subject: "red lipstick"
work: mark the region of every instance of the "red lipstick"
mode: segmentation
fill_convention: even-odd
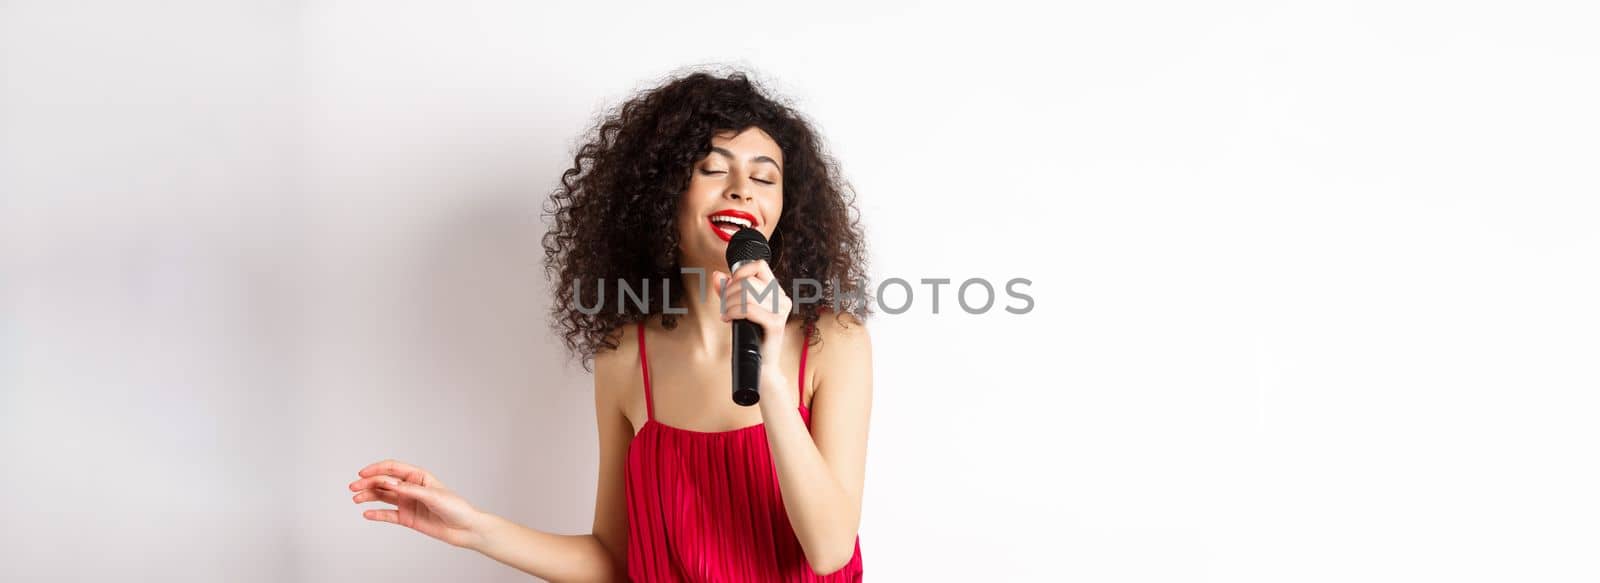
[[[714,233],[724,242],[731,240],[732,235],[740,229],[745,227],[754,228],[760,224],[756,217],[747,212],[731,209],[725,209],[708,215],[708,224]]]

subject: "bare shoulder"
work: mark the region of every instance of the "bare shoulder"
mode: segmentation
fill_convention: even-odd
[[[827,377],[849,376],[849,371],[871,370],[871,339],[865,322],[853,314],[829,312],[822,313],[816,324],[817,344],[811,348],[811,357],[816,363],[818,374],[816,381],[819,387],[823,386]]]
[[[815,347],[819,354],[831,348],[836,352],[850,352],[870,348],[870,338],[866,324],[863,320],[850,313],[837,313],[829,311],[820,315],[816,323],[816,330],[821,342]]]

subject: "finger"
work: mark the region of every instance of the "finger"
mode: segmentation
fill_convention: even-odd
[[[358,471],[358,476],[367,477],[383,474],[392,475],[403,478],[407,478],[414,474],[427,474],[426,471],[417,466],[393,459],[387,459],[367,466]]]
[[[420,477],[414,473],[411,479],[403,478],[386,474],[382,474],[360,479],[351,483],[348,488],[353,491],[357,491],[377,487],[382,481],[394,482],[403,481],[415,484]],[[439,486],[436,482],[433,486]]]
[[[363,512],[363,517],[369,520],[393,523],[398,525],[400,522],[397,510],[389,509],[375,509],[371,510],[367,510]]]
[[[774,281],[775,277],[771,269],[770,263],[764,260],[754,262],[754,264],[757,268],[756,278],[764,282],[769,282]]]
[[[417,500],[427,505],[431,505],[437,502],[437,491],[431,488],[403,481],[386,481],[378,483],[377,488],[397,494],[399,498]]]
[[[751,314],[753,306],[759,307],[765,305],[765,301],[759,302],[753,297],[760,292],[750,292],[737,288],[729,290],[723,299],[723,306],[722,313],[724,320],[743,319]],[[770,296],[765,300],[770,302]]]
[[[738,282],[730,278],[723,283],[723,287],[719,290],[720,298],[719,305],[724,316],[733,308],[735,304],[742,296]]]
[[[399,497],[395,494],[386,490],[374,489],[370,489],[360,491],[352,497],[354,503],[358,503],[378,501],[393,504],[398,506],[400,502]]]
[[[731,278],[735,280],[754,277],[763,282],[769,279],[771,272],[766,260],[754,260],[746,262],[730,274]],[[763,279],[758,276],[763,273],[768,274],[767,278]]]
[[[770,280],[764,281],[755,276],[735,277],[729,280],[726,288],[722,293],[724,300],[727,301],[737,296],[743,295],[760,298],[764,301],[770,301],[771,294],[784,295],[783,289]],[[767,291],[770,287],[772,291]]]
[[[431,474],[419,467],[393,459],[389,459],[371,464],[359,471],[358,475],[362,477],[369,477],[377,475],[392,475],[408,481],[419,483],[425,485],[433,485],[438,482]]]
[[[769,301],[757,302],[746,300],[740,300],[737,305],[729,307],[722,315],[723,321],[744,320],[759,324],[768,331],[779,330],[783,328],[784,318],[778,314],[787,312],[775,312]],[[786,302],[778,308],[784,309]]]
[[[748,306],[761,306],[770,312],[783,309],[790,301],[783,289],[774,282],[758,283],[748,278],[735,281],[723,295],[723,314],[734,314],[736,318],[748,313]]]

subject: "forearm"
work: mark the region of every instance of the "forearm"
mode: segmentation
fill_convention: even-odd
[[[491,516],[481,540],[470,548],[508,566],[555,583],[626,581],[626,576],[612,560],[613,556],[593,534],[575,535],[562,535],[543,532],[520,525],[498,516]]]
[[[853,555],[860,511],[852,497],[840,484],[838,478],[823,458],[797,410],[794,396],[784,391],[764,391],[759,405],[763,407],[763,419],[785,509],[795,533],[814,571],[824,574],[843,566]],[[763,381],[764,386],[787,386],[786,379],[775,378]]]

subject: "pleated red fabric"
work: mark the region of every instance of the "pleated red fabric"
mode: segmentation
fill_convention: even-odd
[[[655,421],[643,324],[638,325],[639,353],[647,405],[647,420],[631,442],[625,471],[629,521],[628,576],[635,582],[731,582],[754,581],[811,582],[861,582],[862,566],[859,535],[851,561],[836,572],[818,576],[810,567],[785,512],[763,423],[722,432],[702,432],[669,426]],[[807,348],[801,348],[799,411],[809,429],[810,415],[803,402],[803,379]]]

